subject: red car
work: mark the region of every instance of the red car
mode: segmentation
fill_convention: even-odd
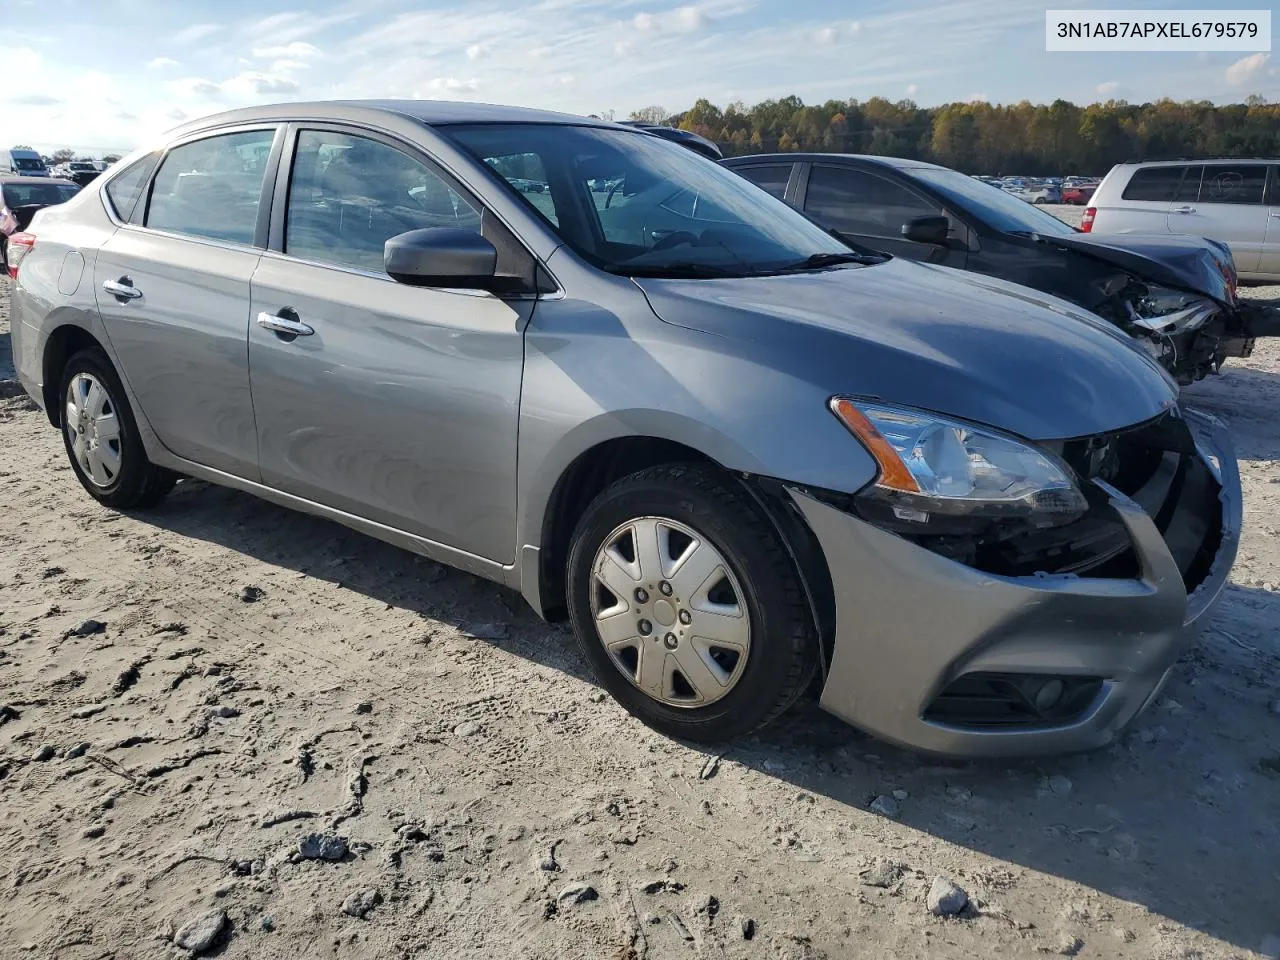
[[[1077,184],[1070,186],[1063,186],[1061,193],[1061,199],[1064,204],[1084,205],[1089,201],[1097,188],[1097,184]]]

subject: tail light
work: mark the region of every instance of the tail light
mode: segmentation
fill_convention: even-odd
[[[27,232],[20,232],[8,237],[6,256],[8,267],[8,274],[10,278],[17,278],[20,263],[35,245],[36,239],[35,235]]]
[[[1097,211],[1096,207],[1090,206],[1085,209],[1079,228],[1084,232],[1091,232]]]

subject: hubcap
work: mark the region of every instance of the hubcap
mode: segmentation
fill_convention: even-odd
[[[91,373],[80,373],[73,378],[68,389],[64,422],[73,455],[83,472],[95,486],[105,488],[114,483],[120,473],[122,456],[119,422],[114,404],[105,387]]]
[[[691,708],[709,705],[727,695],[740,679],[750,651],[750,624],[742,588],[721,554],[707,539],[678,521],[645,516],[619,526],[605,540],[594,558],[591,608],[598,634],[617,669],[650,698],[674,707]]]

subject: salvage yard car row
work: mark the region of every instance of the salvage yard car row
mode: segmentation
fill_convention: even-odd
[[[943,168],[790,155],[732,162],[764,188],[651,131],[537,111],[446,102],[373,102],[249,108],[190,124],[132,156],[68,203],[44,210],[10,242],[14,359],[22,385],[61,432],[71,468],[90,496],[119,510],[154,506],[183,477],[203,478],[321,516],[517,589],[542,616],[567,619],[601,682],[635,716],[674,737],[717,742],[776,720],[817,677],[825,709],[873,734],[917,749],[962,756],[1047,753],[1105,745],[1151,702],[1178,655],[1211,615],[1235,558],[1242,511],[1236,460],[1221,422],[1183,407],[1166,361],[1118,320],[998,276],[980,257],[1004,242],[1015,258],[1081,257],[1105,291],[1116,276],[1145,290],[1113,294],[1136,313],[1188,334],[1224,324],[1209,351],[1217,364],[1248,331],[1236,331],[1234,273],[1226,247],[1194,242],[1172,261],[1087,241],[1041,220],[1023,236],[1010,209],[962,190]],[[874,223],[828,224],[848,213],[837,184],[849,172],[872,178],[884,201]],[[1187,278],[1217,272],[1221,286],[1201,290]]]

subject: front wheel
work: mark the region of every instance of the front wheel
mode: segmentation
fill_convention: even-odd
[[[176,481],[176,475],[151,463],[148,459],[132,412],[125,398],[123,387],[108,358],[99,350],[90,348],[72,356],[64,369],[61,384],[62,409],[61,416],[64,445],[73,470],[83,486],[99,502],[116,509],[152,507],[166,496]]]
[[[633,715],[669,736],[698,741],[719,741],[755,730],[783,713],[805,689],[816,665],[816,641],[798,575],[773,526],[731,478],[712,468],[690,464],[648,468],[612,484],[589,506],[574,535],[567,568],[570,613],[577,639],[601,684]]]

